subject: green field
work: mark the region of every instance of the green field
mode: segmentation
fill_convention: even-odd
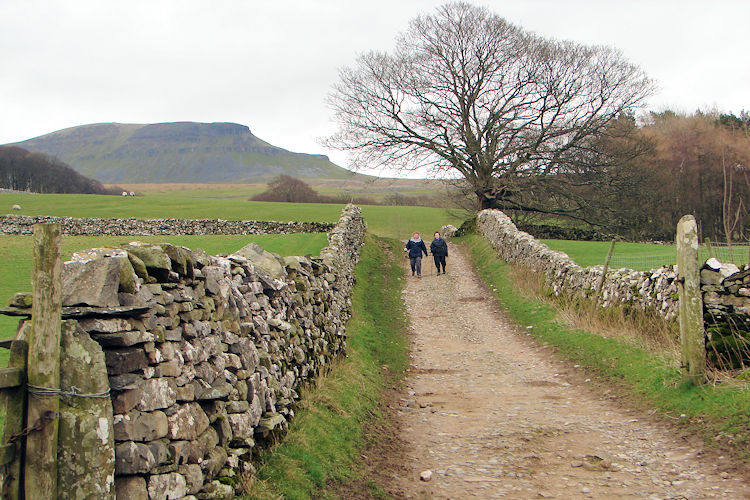
[[[676,263],[676,249],[674,245],[668,245],[644,243],[616,242],[614,252],[609,267],[614,269],[625,268],[644,271]],[[552,249],[564,252],[582,267],[586,267],[604,264],[609,247],[611,242],[589,241],[554,240],[541,240]],[[732,261],[739,266],[747,263],[748,255],[748,245],[735,245],[733,249],[731,259],[726,246],[715,246],[712,253],[723,262]],[[699,258],[705,260],[709,257],[707,247],[701,246],[699,250]]]
[[[42,215],[113,218],[201,218],[235,220],[254,219],[258,220],[334,222],[338,220],[343,205],[251,202],[243,198],[232,198],[243,191],[241,187],[207,185],[200,194],[195,186],[178,189],[174,186],[145,196],[131,197],[88,195],[74,195],[6,194],[0,195],[0,213],[19,213],[25,215]],[[317,255],[326,244],[326,234],[296,234],[292,235],[258,235],[168,236],[98,237],[64,236],[63,241],[63,258],[67,259],[73,251],[102,246],[114,246],[136,240],[155,243],[166,242],[193,248],[201,248],[210,254],[230,253],[253,241],[270,251],[285,255]],[[447,223],[457,224],[460,220],[442,209],[420,207],[365,206],[363,212],[369,230],[380,236],[407,239],[415,229],[427,236]],[[0,300],[3,304],[17,291],[28,291],[31,266],[31,238],[27,236],[0,236]],[[0,339],[14,335],[17,322],[14,318],[0,317]],[[20,205],[23,209],[18,212],[11,211],[14,204]]]
[[[54,194],[45,195],[7,194],[0,195],[0,213],[15,213],[25,215],[41,215],[112,218],[163,218],[294,221],[336,222],[344,205],[328,204],[254,202],[226,197],[214,198],[214,195],[228,196],[232,191],[223,189],[215,193],[207,187],[203,198],[192,197],[195,193],[186,194],[179,191],[164,192],[158,195],[130,197],[94,195],[76,195]],[[390,237],[405,240],[416,230],[424,234],[431,234],[445,224],[460,224],[461,220],[444,209],[427,207],[363,206],[362,210],[370,232],[382,237]],[[11,210],[15,203],[23,208],[16,213]]]

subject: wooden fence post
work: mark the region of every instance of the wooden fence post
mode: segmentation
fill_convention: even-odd
[[[5,443],[12,437],[21,433],[25,426],[26,400],[26,369],[28,345],[25,339],[25,332],[31,329],[28,322],[23,326],[18,338],[11,343],[8,368],[20,368],[23,372],[21,383],[17,388],[5,389],[5,419],[3,433]],[[16,440],[11,444],[13,452],[13,460],[7,464],[6,475],[3,493],[10,500],[18,500],[23,498],[23,476],[22,472],[23,456],[23,440]]]
[[[679,303],[679,320],[682,357],[682,370],[683,380],[698,385],[705,382],[706,362],[702,300],[700,286],[697,225],[695,219],[692,215],[686,215],[681,218],[677,226],[676,246],[677,250]]]
[[[600,299],[600,295],[608,271],[611,258],[613,254],[614,249],[616,240],[614,238],[611,242],[605,261],[603,270],[602,275],[598,283],[596,291],[596,297],[597,303]]]
[[[32,278],[33,297],[32,312],[32,326],[29,337],[28,362],[28,380],[30,395],[28,399],[28,425],[41,424],[41,430],[32,432],[27,436],[24,475],[24,483],[27,500],[57,499],[57,453],[59,396],[53,393],[60,388],[60,343],[61,321],[61,261],[60,254],[61,232],[59,224],[35,224]],[[40,397],[33,386],[47,389],[50,397]]]

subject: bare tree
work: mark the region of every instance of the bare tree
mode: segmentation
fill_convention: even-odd
[[[520,192],[529,188],[529,179],[561,178],[584,157],[587,165],[609,165],[607,161],[592,162],[592,140],[622,114],[639,106],[652,91],[652,84],[645,74],[613,48],[584,46],[571,42],[544,39],[513,25],[484,8],[464,3],[451,3],[440,7],[433,14],[421,15],[411,21],[408,30],[400,35],[393,53],[371,52],[361,55],[354,66],[342,69],[329,99],[340,130],[325,141],[328,146],[351,152],[354,167],[376,167],[385,165],[406,170],[429,166],[433,173],[464,177],[471,187],[480,208],[499,206],[512,209],[541,210],[533,205],[526,205]],[[576,206],[559,206],[556,213],[575,212]]]

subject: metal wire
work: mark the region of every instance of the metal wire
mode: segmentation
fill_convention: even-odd
[[[60,389],[50,388],[32,385],[33,384],[27,384],[27,392],[34,397],[41,399],[47,399],[61,396],[85,398],[108,398],[110,395],[110,389],[99,393],[83,393],[75,386],[71,386],[70,391],[64,391]]]

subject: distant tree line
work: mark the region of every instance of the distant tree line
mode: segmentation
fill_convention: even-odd
[[[107,189],[101,182],[89,178],[82,175],[60,160],[15,146],[0,146],[0,187],[8,189],[38,193],[74,193],[97,194],[119,194],[120,188]]]
[[[444,206],[445,202],[437,197],[424,195],[408,196],[397,193],[388,193],[381,202],[372,198],[359,195],[340,194],[332,196],[320,194],[307,183],[289,175],[282,174],[275,177],[269,182],[265,191],[251,197],[251,201],[282,202],[309,203],[326,203],[337,204],[354,203],[360,205],[391,205],[414,206]]]

